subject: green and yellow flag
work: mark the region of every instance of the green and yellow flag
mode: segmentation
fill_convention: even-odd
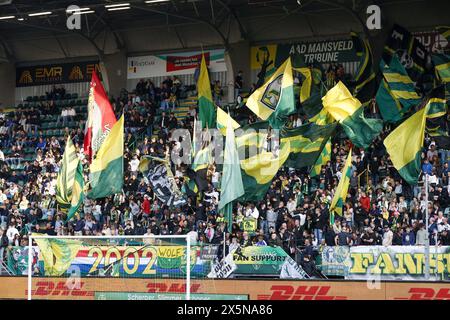
[[[68,137],[66,145],[61,164],[60,170],[57,177],[56,192],[56,199],[58,204],[61,211],[66,212],[71,207],[71,203],[77,168],[79,163],[79,159],[77,155],[75,147],[72,142],[72,138]]]
[[[73,186],[71,204],[71,206],[68,212],[67,216],[67,220],[70,220],[78,211],[80,207],[84,200],[84,182],[83,167],[81,163],[79,161],[75,175],[75,180]]]
[[[33,239],[38,245],[44,264],[44,276],[62,276],[69,268],[77,254],[82,242],[78,240],[68,239],[39,238],[40,234],[33,234],[33,236],[39,236]]]
[[[213,102],[211,90],[211,85],[206,64],[204,55],[202,55],[201,65],[200,72],[197,84],[198,96],[199,119],[202,123],[202,128],[208,127],[209,128],[214,128],[216,125],[216,110],[215,106]]]
[[[334,224],[334,215],[337,214],[342,216],[343,212],[343,206],[347,196],[351,175],[352,167],[351,162],[352,164],[352,150],[350,150],[345,163],[340,180],[337,187],[331,203],[329,211],[330,213],[330,224]]]
[[[236,122],[229,114],[224,111],[219,107],[217,107],[217,129],[219,129],[222,134],[222,135],[226,136],[226,132],[228,120],[231,119],[231,123],[233,130],[234,130],[240,127],[239,123]]]
[[[312,168],[310,175],[312,177],[318,176],[321,172],[322,166],[326,165],[331,159],[331,146],[332,148],[331,141],[331,136],[327,141],[320,155],[316,162]]]
[[[281,129],[286,122],[289,115],[295,112],[295,100],[291,61],[290,56],[277,70],[269,79],[266,83],[251,94],[246,103],[247,107],[254,112],[257,116],[263,120],[268,120],[271,126],[276,129]]]
[[[289,156],[290,148],[289,142],[287,142],[275,153],[264,150],[261,152],[255,155],[240,161],[241,167],[242,179],[244,186],[245,194],[239,199],[243,201],[257,201],[263,199],[273,179],[281,167]]]
[[[385,138],[384,144],[394,166],[405,181],[411,185],[417,184],[418,177],[420,173],[421,153],[423,147],[426,123],[426,112],[427,108],[423,108],[407,119],[402,123]]]
[[[364,105],[368,104],[373,97],[376,87],[376,75],[373,69],[373,57],[369,42],[360,38],[355,32],[351,32],[351,36],[355,50],[356,54],[360,59],[358,69],[356,73],[354,78],[355,82],[354,95]]]
[[[219,211],[224,213],[227,223],[228,232],[231,232],[232,228],[232,216],[233,202],[240,197],[244,195],[244,189],[241,172],[240,161],[236,146],[235,135],[232,122],[232,118],[228,114],[228,121],[226,127],[226,138],[224,154],[223,170],[221,184],[221,192],[219,205],[218,207]]]
[[[317,67],[307,68],[295,68],[293,69],[301,73],[303,81],[302,85],[300,89],[300,99],[301,107],[304,112],[308,118],[312,118],[318,115],[318,114],[323,108],[321,99],[324,94],[326,90],[324,85],[322,83],[322,70]]]
[[[124,116],[122,116],[114,125],[98,151],[90,166],[90,181],[91,189],[88,196],[93,199],[105,197],[122,192],[123,180],[123,169],[124,123]]]
[[[379,87],[376,97],[376,99],[381,115],[386,122],[395,123],[401,120],[406,113],[414,106],[420,103],[420,98],[415,90],[415,86],[408,74],[396,55],[394,55],[391,60],[389,65],[382,63],[383,80]]]
[[[347,135],[356,146],[367,149],[374,139],[381,131],[383,126],[381,120],[375,119],[366,119],[364,116],[364,108],[359,100],[353,97],[350,92],[340,80],[322,99],[323,106],[342,127]]]
[[[326,143],[336,128],[336,123],[325,125],[318,125],[314,123],[308,123],[296,128],[284,128],[280,134],[280,148],[284,148],[285,144],[290,146],[290,154],[287,160],[285,161],[284,166],[299,169],[308,166],[313,166],[319,157]]]
[[[426,106],[427,110],[427,114],[426,131],[433,139],[436,143],[439,148],[447,150],[450,150],[450,137],[448,131],[448,127],[447,114],[448,110],[445,97],[445,89],[444,85],[440,85],[440,86],[433,89],[429,96],[429,100]]]

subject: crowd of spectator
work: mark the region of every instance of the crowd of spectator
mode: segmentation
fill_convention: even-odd
[[[58,94],[54,89],[38,108],[18,109],[13,113],[0,115],[0,145],[2,150],[11,149],[14,157],[21,158],[25,148],[32,148],[34,157],[33,161],[25,161],[23,171],[13,171],[3,155],[0,166],[0,177],[1,259],[7,246],[26,245],[30,232],[52,235],[153,235],[188,234],[196,243],[221,245],[224,239],[225,221],[223,214],[218,212],[221,174],[214,164],[208,167],[208,190],[196,196],[189,196],[185,205],[175,208],[169,208],[157,198],[138,167],[144,155],[163,157],[178,145],[170,141],[171,132],[177,128],[184,128],[192,131],[196,112],[194,107],[185,119],[177,119],[173,111],[177,101],[185,97],[190,89],[175,77],[166,80],[158,87],[150,81],[140,80],[134,93],[122,92],[120,96],[111,100],[116,116],[125,114],[124,185],[122,194],[95,200],[86,198],[81,209],[72,220],[66,221],[66,214],[59,210],[55,198],[56,180],[67,136],[71,136],[84,164],[87,181],[88,167],[82,152],[84,134],[82,128],[64,129],[64,136],[45,136],[40,126],[40,117],[50,114],[61,114],[63,124],[67,123],[68,110],[60,110],[54,106],[53,97]],[[450,245],[450,226],[448,219],[450,208],[450,187],[449,152],[438,147],[430,137],[426,137],[422,158],[422,170],[418,185],[410,186],[403,181],[393,166],[382,142],[390,130],[387,126],[367,151],[353,148],[352,177],[342,216],[335,215],[335,222],[331,225],[329,207],[351,144],[349,140],[335,136],[332,141],[331,159],[322,169],[318,176],[311,178],[308,169],[282,168],[273,180],[265,198],[255,202],[238,202],[234,207],[232,232],[226,235],[227,250],[253,245],[260,246],[280,246],[292,257],[300,251],[309,256],[324,246],[393,245],[424,245],[428,237],[432,245]],[[186,165],[171,165],[179,189],[185,190]],[[301,112],[291,118],[287,126],[298,126],[308,121]],[[253,218],[257,223],[254,232],[242,229],[242,221]],[[216,103],[220,103],[223,93],[218,81],[212,84]],[[241,72],[236,80],[237,95],[243,85]],[[425,197],[425,174],[428,174],[428,198]],[[426,231],[425,211],[428,207],[429,227]],[[337,67],[335,76],[343,72]]]

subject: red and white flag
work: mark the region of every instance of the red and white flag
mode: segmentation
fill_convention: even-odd
[[[109,133],[113,126],[117,121],[113,110],[109,100],[102,84],[95,71],[93,73],[90,87],[88,105],[88,118],[86,123],[84,141],[84,153],[89,162],[90,163],[106,137]]]

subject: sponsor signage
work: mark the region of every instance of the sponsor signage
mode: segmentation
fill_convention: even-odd
[[[16,87],[21,87],[45,85],[61,84],[65,83],[88,82],[91,80],[92,74],[95,70],[99,75],[100,73],[99,61],[86,61],[84,62],[68,63],[56,64],[40,65],[25,67],[20,67],[16,68]]]
[[[202,53],[200,50],[195,52],[187,52],[168,54],[130,57],[128,59],[128,68],[127,79],[137,79],[154,77],[178,75],[183,75],[194,74],[201,61]],[[205,59],[210,72],[222,72],[227,70],[226,67],[224,57],[224,49],[220,49],[216,50],[208,50],[204,51]]]
[[[191,295],[220,295],[214,298],[232,298],[227,295],[247,296],[251,300],[450,300],[450,283],[440,282],[396,282],[381,281],[375,285],[370,281],[341,280],[337,281],[326,280],[322,281],[312,280],[231,280],[191,279]],[[185,282],[179,279],[95,278],[83,278],[75,285],[66,279],[62,278],[41,278],[33,278],[32,299],[50,299],[93,300],[100,294],[106,292],[110,293],[114,292],[124,295],[131,293],[141,294],[145,293],[162,295],[161,297],[168,298],[167,294],[185,295]],[[27,299],[27,277],[2,277],[0,284],[0,299]]]
[[[186,294],[178,293],[146,293],[124,292],[95,292],[95,300],[136,300],[140,301],[151,300],[186,300]],[[191,300],[248,300],[248,295],[240,295],[218,294],[191,294],[190,297]]]

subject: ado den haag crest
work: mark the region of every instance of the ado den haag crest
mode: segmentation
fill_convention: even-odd
[[[283,74],[279,74],[273,81],[267,85],[266,89],[262,97],[261,98],[261,103],[262,103],[267,107],[273,110],[275,110],[281,95],[281,88],[282,84]]]

